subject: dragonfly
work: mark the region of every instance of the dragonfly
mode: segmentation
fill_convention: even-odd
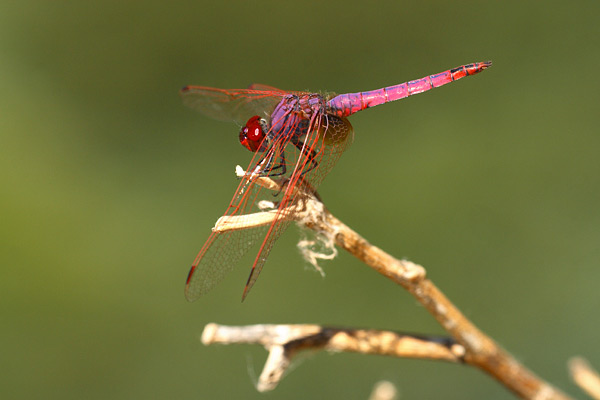
[[[239,142],[254,154],[246,171],[239,174],[240,180],[236,191],[222,218],[235,219],[237,228],[220,230],[215,227],[193,262],[186,281],[185,296],[190,301],[194,301],[218,284],[225,276],[251,248],[260,243],[242,294],[242,302],[256,281],[275,242],[292,222],[290,207],[309,191],[315,194],[317,188],[353,140],[354,131],[347,117],[362,110],[415,95],[480,72],[491,66],[491,61],[467,64],[416,80],[375,90],[337,95],[283,90],[260,84],[253,84],[245,89],[225,89],[197,86],[185,86],[180,92],[184,104],[210,117],[224,121],[233,121],[240,127]],[[270,190],[257,183],[260,177],[267,177],[284,183],[279,190]],[[272,217],[264,223],[253,223],[252,216],[265,211],[266,208]]]

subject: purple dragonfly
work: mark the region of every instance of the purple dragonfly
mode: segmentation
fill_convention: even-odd
[[[314,192],[353,139],[353,129],[347,117],[361,110],[421,93],[482,71],[490,66],[492,62],[480,62],[461,66],[416,80],[376,90],[338,95],[327,95],[297,91],[286,91],[265,85],[253,84],[247,89],[223,89],[195,86],[187,86],[180,91],[186,105],[216,119],[235,122],[242,127],[239,136],[240,143],[254,154],[247,170],[240,175],[241,180],[231,202],[220,221],[235,221],[227,230],[215,227],[194,261],[187,277],[185,293],[188,300],[193,301],[219,283],[222,279],[254,244],[261,242],[242,295],[243,300],[257,279],[275,241],[285,230],[293,219],[289,211],[303,193],[301,186]],[[279,190],[272,191],[257,183],[258,177],[268,177],[284,182]],[[272,217],[256,224],[251,218],[259,212],[265,212],[265,206]],[[259,207],[259,200],[263,200],[263,206]]]

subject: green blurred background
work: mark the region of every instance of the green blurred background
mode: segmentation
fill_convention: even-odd
[[[277,243],[256,286],[244,303],[239,302],[249,267],[243,263],[208,295],[191,305],[184,300],[183,287],[188,267],[237,187],[233,166],[247,164],[251,155],[237,143],[237,126],[208,119],[182,106],[177,89],[187,84],[229,88],[260,82],[286,89],[345,92],[369,90],[433,74],[469,62],[493,60],[494,66],[481,74],[424,94],[353,115],[356,139],[319,191],[333,213],[381,248],[424,265],[433,281],[479,326],[540,375],[568,392],[581,396],[566,374],[567,358],[581,353],[599,368],[600,188],[599,82],[599,2],[409,2],[307,1],[219,2],[26,1],[3,3],[0,14],[0,138],[1,270],[0,388],[3,398],[89,399],[306,398],[366,398],[376,380],[392,380],[405,398],[512,398],[511,394],[483,373],[464,366],[351,354],[309,354],[272,394],[258,394],[253,385],[267,354],[255,346],[204,346],[197,340],[205,324],[317,323],[435,333],[444,331],[410,296],[345,253],[325,265],[326,279],[307,268],[295,247],[299,231],[292,227]]]

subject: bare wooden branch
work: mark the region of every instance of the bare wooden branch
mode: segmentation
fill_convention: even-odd
[[[267,391],[275,388],[291,363],[293,357],[301,350],[326,350],[332,352],[352,352],[410,358],[437,360],[457,363],[463,361],[464,348],[448,337],[415,335],[389,331],[324,327],[317,325],[271,325],[227,326],[211,323],[206,326],[202,336],[202,341],[205,345],[214,344],[232,344],[237,343],[260,344],[270,353],[258,381],[257,390]]]
[[[300,204],[286,217],[293,218],[300,224],[331,240],[340,247],[349,252],[379,273],[405,288],[431,313],[442,326],[464,349],[464,361],[488,373],[521,398],[530,399],[569,399],[566,395],[538,377],[515,359],[465,317],[451,301],[427,278],[425,268],[407,260],[398,260],[366,240],[331,214],[317,197],[314,191],[307,190],[300,196],[294,196]],[[270,190],[282,190],[281,183],[266,177],[254,177],[256,183]],[[275,358],[273,351],[268,359]],[[295,190],[306,190],[302,188]]]
[[[600,374],[590,366],[586,360],[580,357],[574,357],[569,362],[569,370],[574,381],[593,399],[600,400]]]
[[[337,245],[349,252],[382,275],[402,286],[414,296],[436,319],[449,334],[466,349],[465,362],[479,368],[491,375],[520,397],[528,399],[565,399],[570,398],[548,383],[542,380],[515,359],[465,317],[451,301],[426,277],[425,269],[421,266],[406,260],[398,260],[377,247],[372,245],[357,233],[344,224],[325,209],[320,218],[311,218],[300,221],[305,226],[327,236],[333,237]],[[312,216],[311,212],[305,215]]]

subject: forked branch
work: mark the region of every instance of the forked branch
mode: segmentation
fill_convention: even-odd
[[[335,242],[335,244],[344,249],[384,276],[402,286],[416,298],[437,320],[453,339],[452,343],[461,347],[460,355],[450,352],[446,361],[457,361],[458,357],[467,364],[474,366],[488,373],[521,398],[530,399],[566,399],[570,398],[548,383],[542,380],[520,363],[480,330],[460,312],[457,308],[427,277],[424,267],[409,261],[397,259],[370,243],[331,214],[312,193],[304,193],[300,196],[295,196],[301,204],[285,216],[294,219],[298,223]],[[292,354],[284,347],[293,345],[294,352],[302,347],[324,348],[331,345],[330,341],[315,341],[310,338],[320,332],[321,337],[331,336],[333,330],[308,324],[304,330],[306,335],[298,337],[288,336],[289,342],[272,344],[281,340],[280,330],[287,332],[297,332],[298,326],[270,326],[235,328],[239,334],[237,338],[229,336],[228,343],[243,342],[248,332],[260,333],[263,337],[254,339],[251,343],[261,343],[270,349],[269,364],[275,358],[281,368]],[[281,190],[279,182],[261,176],[254,182],[271,190]],[[366,339],[360,343],[366,343],[377,338],[381,331],[337,330],[336,335],[345,332],[363,332]],[[264,213],[257,213],[256,221],[263,221],[265,217]],[[273,368],[265,366],[264,374],[274,372]],[[275,387],[265,383],[264,390]],[[280,379],[283,372],[271,376]]]
[[[317,350],[321,349],[333,352],[352,352],[385,355],[407,358],[414,358],[438,360],[452,362],[461,362],[464,351],[463,347],[447,337],[414,335],[388,331],[337,328],[314,325],[273,325],[227,326],[211,323],[206,326],[202,335],[202,342],[206,345],[218,343],[222,344],[245,343],[262,345],[270,353],[257,384],[257,390],[265,391],[274,389],[291,363],[292,359],[299,351],[309,349]]]

